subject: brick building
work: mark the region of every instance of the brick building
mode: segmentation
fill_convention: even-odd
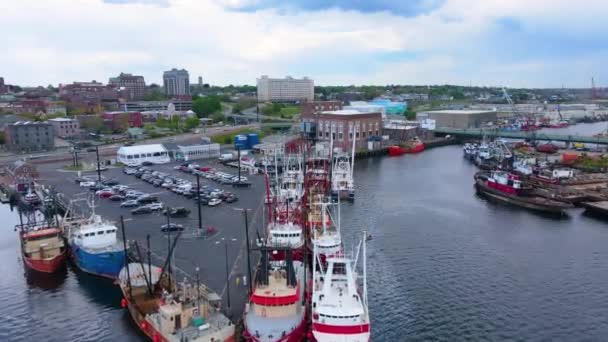
[[[146,86],[145,81],[143,76],[139,76],[126,73],[121,73],[119,76],[110,78],[108,84],[115,87],[119,88],[124,89],[124,94],[127,100],[135,100],[140,99],[144,97],[146,92]]]
[[[55,135],[63,138],[70,137],[74,137],[80,135],[80,125],[78,120],[69,118],[54,118],[47,121],[53,126]]]
[[[380,112],[362,112],[354,110],[335,110],[322,112],[305,117],[302,117],[302,123],[304,127],[304,131],[312,137],[320,141],[329,141],[333,138],[334,145],[348,150],[352,144],[353,139],[356,140],[355,144],[357,149],[361,149],[366,147],[368,138],[382,135],[382,116]]]
[[[302,118],[310,118],[314,114],[319,113],[325,111],[331,111],[344,109],[341,101],[310,101],[308,102],[303,102],[300,106],[300,112]]]
[[[54,146],[54,138],[55,136],[53,127],[50,123],[46,122],[19,121],[12,124],[6,125],[5,132],[6,145],[8,149],[14,152],[32,152],[53,150]]]
[[[143,118],[141,112],[105,112],[102,116],[107,125],[108,128],[114,131],[124,131],[129,128],[136,127],[143,127]]]
[[[93,81],[91,82],[76,82],[66,85],[60,85],[59,90],[59,95],[61,99],[70,103],[72,107],[78,107],[82,108],[87,112],[97,112],[101,108],[107,108],[117,106],[119,98],[124,95],[113,85],[105,85],[99,82]]]

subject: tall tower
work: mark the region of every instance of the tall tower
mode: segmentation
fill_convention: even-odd
[[[591,80],[591,99],[593,100],[597,98],[597,90],[595,86],[594,77],[592,77]]]
[[[198,85],[199,89],[202,89],[203,87],[203,81],[202,76],[198,76]]]

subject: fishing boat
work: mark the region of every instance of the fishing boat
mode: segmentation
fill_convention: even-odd
[[[332,198],[336,199],[339,197],[342,199],[354,200],[355,196],[354,181],[353,173],[354,167],[354,148],[351,156],[350,156],[339,149],[334,154],[334,160],[332,165],[331,180],[331,192]]]
[[[361,242],[363,259],[362,266],[363,272],[361,283],[358,282],[358,275],[355,269],[358,261],[358,252],[354,260],[342,255],[333,256],[322,261],[317,250],[313,251],[313,269],[312,314],[312,337],[315,341],[322,342],[344,341],[361,342],[370,340],[371,326],[369,316],[367,298],[366,269],[366,233]]]
[[[303,262],[293,260],[291,248],[283,250],[286,256],[285,261],[271,261],[269,255],[275,251],[269,248],[262,247],[260,250],[262,254],[255,281],[255,287],[246,306],[244,316],[244,336],[247,341],[266,342],[297,342],[302,341],[306,338],[307,328],[307,306],[306,295],[307,289],[305,271],[305,266]]]
[[[539,152],[552,154],[557,152],[559,149],[556,145],[549,143],[545,144],[540,144],[536,146],[536,150]]]
[[[64,229],[70,249],[70,255],[75,265],[81,270],[88,273],[113,279],[117,278],[120,271],[124,267],[125,254],[122,243],[117,237],[118,228],[112,223],[103,219],[94,212],[88,220],[80,221],[65,221]]]
[[[540,212],[559,214],[563,214],[565,210],[573,207],[572,204],[538,196],[533,194],[532,189],[523,185],[521,176],[504,171],[493,171],[489,173],[479,173],[475,175],[475,187],[478,193],[494,200]]]
[[[66,248],[61,229],[47,223],[43,222],[41,223],[21,224],[16,227],[19,232],[23,259],[27,267],[35,271],[46,273],[53,273],[59,270],[65,264]]]
[[[469,161],[473,161],[475,158],[478,151],[478,146],[477,144],[469,143],[465,143],[463,146],[463,157]]]
[[[419,153],[424,151],[425,147],[424,143],[417,137],[416,137],[409,140],[401,146],[395,145],[389,146],[388,151],[389,156],[399,156],[404,154],[413,153]]]
[[[308,224],[311,229],[311,241],[313,248],[317,250],[323,260],[328,257],[339,255],[343,252],[343,247],[340,233],[339,210],[339,203],[337,204],[338,222],[334,222],[330,213],[329,212],[329,203],[319,202],[312,205],[308,215]]]

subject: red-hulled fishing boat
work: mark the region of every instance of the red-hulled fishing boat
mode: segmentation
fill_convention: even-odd
[[[65,264],[66,252],[65,242],[60,229],[56,227],[51,227],[44,225],[22,225],[18,227],[24,263],[31,269],[39,272],[48,273],[53,273],[60,269]]]
[[[394,146],[389,146],[388,150],[389,156],[398,156],[403,154],[412,153],[419,153],[424,151],[425,147],[424,143],[418,138],[413,138],[407,142],[402,146],[392,145]]]

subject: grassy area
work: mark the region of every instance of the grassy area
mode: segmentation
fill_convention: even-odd
[[[268,116],[277,117],[288,119],[292,119],[295,115],[299,114],[300,110],[299,106],[290,105],[277,103],[272,103],[274,104],[269,104],[265,106],[262,110],[263,114]]]
[[[253,133],[258,133],[260,140],[265,136],[265,132],[261,132],[258,130],[249,128],[245,128],[227,133],[216,135],[212,137],[211,138],[212,142],[222,144],[232,144],[234,141],[234,137],[237,135]]]
[[[595,158],[583,157],[578,160],[577,160],[576,164],[585,168],[608,168],[608,158]]]

